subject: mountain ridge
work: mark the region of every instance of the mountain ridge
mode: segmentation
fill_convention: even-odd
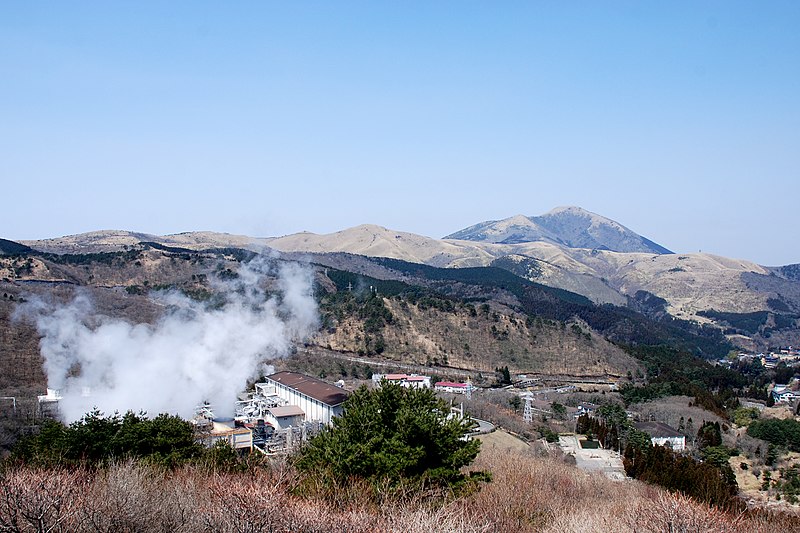
[[[188,232],[160,237],[143,233],[120,231],[101,231],[40,241],[21,241],[23,245],[48,253],[76,253],[121,252],[152,243],[201,251],[210,249],[237,248],[256,252],[271,250],[301,258],[343,253],[367,257],[382,257],[443,268],[497,266],[536,283],[581,294],[597,304],[636,305],[637,299],[649,294],[665,301],[664,312],[674,317],[704,324],[714,323],[708,312],[740,313],[767,312],[800,317],[800,269],[795,265],[780,267],[766,267],[751,262],[703,253],[678,254],[653,251],[618,252],[594,247],[573,247],[548,239],[515,243],[452,239],[437,239],[371,224],[361,225],[328,234],[305,232],[278,237],[260,238],[211,232]],[[560,207],[543,216],[553,216],[548,224],[558,230],[559,216],[565,215],[573,233],[585,233],[595,226],[625,236],[625,226],[575,207]],[[498,226],[506,235],[495,234],[494,240],[508,241],[514,226],[550,232],[521,214],[504,219],[504,226]],[[8,267],[21,272],[27,267],[23,264]],[[570,221],[576,216],[581,219],[577,226]]]

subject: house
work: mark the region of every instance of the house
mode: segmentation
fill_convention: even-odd
[[[573,416],[576,418],[580,417],[582,415],[594,416],[595,411],[598,407],[597,405],[589,402],[584,402],[579,404],[577,409]]]
[[[347,392],[340,388],[313,377],[293,372],[279,372],[265,378],[265,382],[255,384],[256,391],[265,396],[275,395],[289,405],[299,407],[304,414],[304,421],[329,424],[334,416],[340,416],[343,411],[343,404],[347,397]]]
[[[394,383],[407,388],[431,388],[431,377],[427,376],[412,374],[373,374],[372,379],[374,384],[379,385],[381,381],[385,379],[387,382]]]
[[[799,393],[790,389],[789,385],[775,384],[772,390],[772,396],[776,404],[777,403],[789,403],[800,397]]]
[[[453,393],[458,394],[466,394],[469,384],[467,383],[462,383],[442,381],[443,382],[437,382],[434,387],[437,392]]]
[[[673,451],[682,451],[686,449],[685,436],[670,426],[666,424],[658,422],[642,422],[633,424],[637,430],[642,431],[650,435],[652,444],[655,445],[670,447]]]

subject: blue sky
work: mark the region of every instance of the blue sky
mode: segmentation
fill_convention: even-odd
[[[705,251],[770,264],[799,263],[800,136],[800,2],[555,2],[244,2],[228,5],[211,2],[7,2],[0,5],[0,236],[12,239],[44,238],[100,229],[125,229],[160,234],[204,229],[266,237],[306,230],[325,233],[368,222],[437,238],[477,222],[520,214],[539,215],[558,205],[577,205],[613,219],[677,252]]]

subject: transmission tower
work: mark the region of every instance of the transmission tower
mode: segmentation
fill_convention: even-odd
[[[525,394],[523,395],[525,402],[523,414],[523,420],[528,423],[533,423],[533,413],[532,396],[529,394]]]

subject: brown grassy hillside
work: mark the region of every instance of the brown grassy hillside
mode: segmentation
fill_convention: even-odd
[[[564,324],[540,319],[529,320],[501,306],[495,306],[487,311],[479,310],[473,313],[469,307],[457,307],[448,313],[432,308],[424,308],[395,298],[383,298],[383,304],[391,313],[392,319],[380,332],[386,344],[382,356],[396,361],[420,364],[439,364],[491,373],[496,367],[509,366],[510,371],[584,376],[625,376],[628,371],[635,373],[639,367],[632,358],[581,323]],[[347,316],[333,327],[323,331],[313,342],[338,351],[358,353],[365,351],[365,339],[370,333],[365,330],[364,321],[355,316]]]
[[[101,471],[40,469],[33,467],[10,468],[0,473],[0,528],[11,531],[127,531],[352,532],[401,531],[407,533],[439,531],[466,532],[663,532],[750,532],[797,531],[800,524],[795,516],[761,514],[732,516],[636,481],[612,481],[600,475],[589,474],[549,457],[536,457],[531,454],[487,449],[479,457],[475,466],[492,472],[493,480],[474,493],[442,505],[426,503],[416,495],[376,505],[357,490],[342,490],[333,502],[294,494],[297,477],[292,468],[281,462],[240,474],[215,473],[191,467],[168,473],[128,462]]]

